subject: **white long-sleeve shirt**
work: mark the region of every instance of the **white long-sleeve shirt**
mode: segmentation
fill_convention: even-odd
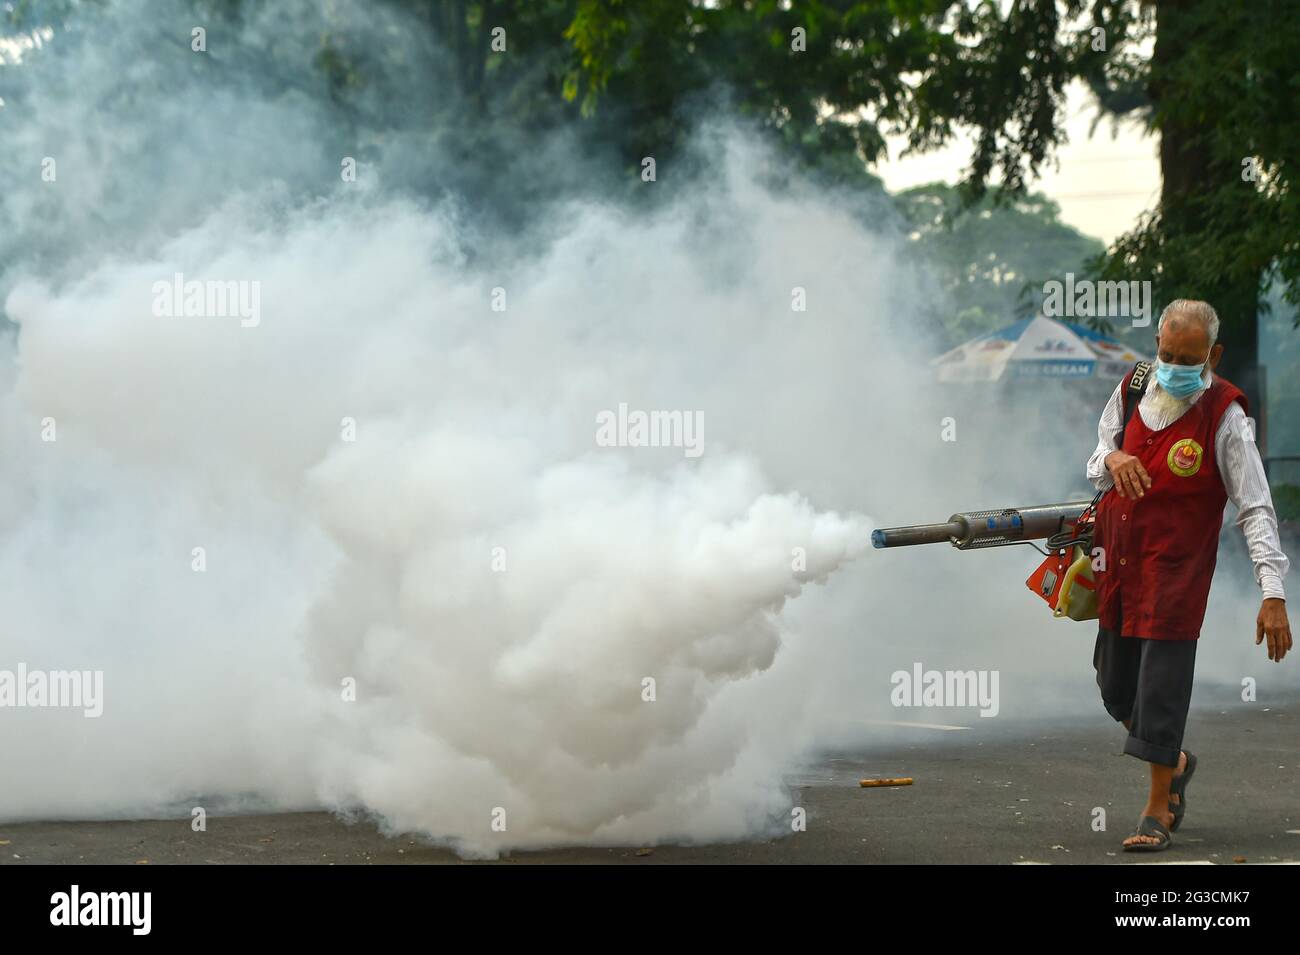
[[[1254,421],[1247,417],[1239,402],[1233,401],[1222,416],[1215,438],[1216,462],[1228,497],[1238,509],[1236,523],[1244,534],[1263,597],[1285,598],[1282,581],[1290,563],[1281,549],[1277,519],[1259,451],[1254,440]],[[1087,477],[1099,491],[1109,489],[1115,483],[1104,463],[1105,456],[1117,449],[1117,439],[1123,424],[1122,379],[1104,409],[1098,427],[1099,444],[1087,464]],[[1212,380],[1212,372],[1208,367],[1202,375],[1203,388],[1190,403],[1173,415],[1162,415],[1154,409],[1151,398],[1160,386],[1153,376],[1136,410],[1149,429],[1159,430],[1173,423],[1204,395]]]

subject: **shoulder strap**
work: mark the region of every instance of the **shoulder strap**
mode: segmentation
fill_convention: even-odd
[[[1139,402],[1148,387],[1153,363],[1148,361],[1138,361],[1129,377],[1128,386],[1122,393],[1122,399],[1124,415],[1123,424],[1117,436],[1117,447],[1122,449],[1126,428],[1136,410]]]

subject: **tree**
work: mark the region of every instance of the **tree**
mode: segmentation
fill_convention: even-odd
[[[616,0],[581,0],[568,34],[581,57],[581,83],[567,87],[591,112],[607,97],[633,117],[653,113],[658,127],[695,93],[723,81],[744,110],[756,114],[797,150],[853,150],[865,164],[880,158],[884,131],[905,136],[911,150],[945,144],[961,126],[975,131],[975,151],[961,186],[966,202],[979,202],[992,184],[995,202],[1023,194],[1061,141],[1065,85],[1076,78],[1089,83],[1104,114],[1142,117],[1161,138],[1162,193],[1158,207],[1091,264],[1101,278],[1151,280],[1156,301],[1192,296],[1213,302],[1223,318],[1222,340],[1229,346],[1222,369],[1258,403],[1256,366],[1257,318],[1267,275],[1277,274],[1289,303],[1300,302],[1300,121],[1293,107],[1300,80],[1300,18],[1287,0],[1051,0],[973,3],[924,0],[877,2],[830,0],[792,6],[769,0],[665,0],[632,4]],[[665,136],[647,124],[642,136]]]
[[[1268,308],[1265,292],[1274,277],[1282,283],[1286,303],[1300,303],[1300,164],[1300,124],[1294,108],[1300,85],[1300,22],[1293,4],[1266,0],[1238,3],[1227,0],[1161,0],[1143,7],[1152,16],[1126,41],[1133,45],[1153,31],[1155,50],[1143,70],[1127,69],[1128,102],[1102,104],[1116,114],[1138,111],[1159,134],[1162,186],[1159,206],[1119,240],[1098,264],[1105,277],[1152,278],[1158,302],[1178,297],[1202,298],[1214,304],[1223,321],[1220,339],[1227,347],[1221,371],[1245,389],[1253,406],[1262,415],[1258,360],[1258,314]]]
[[[998,329],[1037,307],[1034,290],[1068,271],[1082,272],[1088,260],[1104,250],[1101,242],[1083,235],[1059,220],[1059,205],[1041,194],[1027,194],[998,204],[988,195],[972,205],[964,204],[956,188],[939,182],[907,190],[896,197],[896,204],[913,230],[910,238],[944,284],[949,306],[933,316],[936,324],[946,331],[948,344],[955,345],[978,334]]]
[[[387,0],[373,8],[324,4],[318,32],[268,31],[247,49],[221,51],[223,71],[329,103],[340,140],[379,151],[392,139],[422,137],[447,163],[408,169],[411,187],[431,195],[450,190],[477,196],[507,220],[589,182],[597,163],[576,171],[560,164],[544,179],[528,173],[526,158],[549,130],[575,131],[591,154],[613,150],[626,168],[653,154],[661,162],[680,153],[701,110],[733,109],[766,130],[806,167],[830,179],[879,189],[868,168],[882,156],[886,133],[904,136],[910,150],[935,149],[964,128],[974,132],[975,149],[959,193],[969,205],[1022,198],[1062,140],[1066,84],[1082,79],[1095,93],[1101,116],[1139,118],[1161,137],[1162,192],[1158,206],[1090,264],[1098,278],[1152,281],[1155,302],[1191,296],[1212,301],[1223,317],[1224,373],[1242,385],[1258,409],[1257,319],[1273,276],[1288,304],[1300,304],[1300,121],[1293,106],[1300,83],[1300,20],[1289,0],[811,0]],[[16,0],[3,14],[13,30],[57,25],[99,2]],[[268,9],[242,0],[190,0],[194,7],[234,22]],[[497,26],[506,31],[511,54],[501,57],[489,43]],[[609,177],[646,202],[655,191],[635,189],[628,175]],[[443,52],[427,55],[430,37]],[[0,95],[22,97],[0,83]],[[492,188],[508,178],[511,191]]]

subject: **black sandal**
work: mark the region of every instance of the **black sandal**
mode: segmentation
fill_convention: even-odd
[[[1137,843],[1121,846],[1126,851],[1161,851],[1167,849],[1172,843],[1170,831],[1156,817],[1148,816],[1143,816],[1134,835],[1147,836],[1161,836],[1160,841],[1153,843]]]
[[[1169,830],[1175,831],[1179,828],[1186,810],[1186,787],[1197,766],[1197,758],[1190,751],[1182,750],[1186,755],[1186,765],[1182,774],[1171,779],[1170,794],[1180,796],[1177,805],[1170,800],[1169,809],[1173,814],[1174,818]]]

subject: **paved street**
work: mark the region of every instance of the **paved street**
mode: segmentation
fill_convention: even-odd
[[[793,803],[807,808],[808,830],[771,841],[722,845],[560,849],[515,853],[500,863],[1125,863],[1160,862],[1261,863],[1300,862],[1300,696],[1281,705],[1245,704],[1197,692],[1204,701],[1190,715],[1187,740],[1202,762],[1188,792],[1188,816],[1170,851],[1141,855],[1118,851],[1136,818],[1145,794],[1145,765],[1121,752],[1123,733],[1105,718],[1031,727],[972,719],[964,731],[928,725],[877,725],[870,734],[885,741],[862,751],[824,753],[809,769],[788,776]],[[0,823],[0,862],[43,863],[459,863],[455,854],[408,838],[385,838],[372,823],[348,824],[324,812],[210,818],[207,833],[191,833],[188,821]],[[862,789],[859,778],[912,776],[916,783],[907,787]],[[1094,806],[1106,809],[1107,832],[1091,829]]]

